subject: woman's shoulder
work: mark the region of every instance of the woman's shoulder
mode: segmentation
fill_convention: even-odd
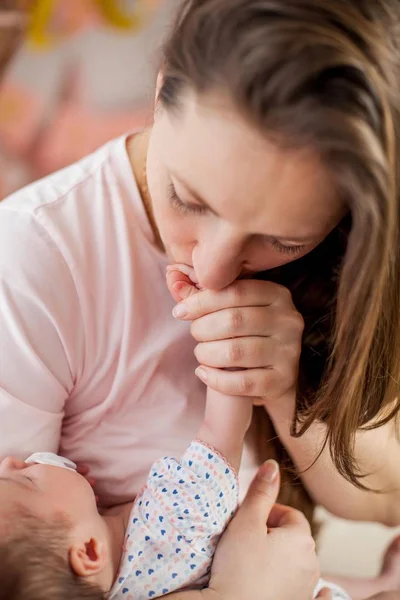
[[[103,146],[93,153],[70,165],[58,171],[31,183],[7,197],[0,204],[0,210],[3,217],[5,211],[11,211],[37,216],[50,210],[56,213],[55,208],[59,205],[71,205],[73,200],[80,196],[82,204],[85,197],[93,193],[93,188],[101,189],[104,197],[109,187],[107,177],[107,172],[119,167],[118,155],[123,153],[124,138],[118,138]],[[114,175],[113,184],[118,183],[118,179],[122,179],[117,171]],[[115,191],[115,185],[111,188]],[[137,191],[134,186],[133,191]]]
[[[91,155],[62,170],[35,182],[16,192],[0,203],[0,234],[3,257],[18,251],[19,256],[24,248],[29,254],[21,259],[34,261],[39,258],[38,253],[52,250],[62,256],[72,272],[79,273],[92,272],[97,265],[104,270],[107,256],[111,260],[116,253],[124,252],[127,256],[133,252],[132,239],[139,237],[131,234],[136,228],[143,229],[143,208],[126,152],[124,136],[110,142]]]

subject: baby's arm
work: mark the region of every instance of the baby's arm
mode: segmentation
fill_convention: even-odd
[[[227,396],[208,388],[205,414],[203,422],[198,433],[198,439],[219,451],[236,472],[238,472],[240,465],[245,435],[250,425],[252,413],[252,403],[250,399],[243,397],[231,396]]]
[[[236,472],[239,470],[245,435],[250,424],[252,413],[252,402],[248,398],[232,396],[227,396],[208,388],[205,416],[197,437],[207,445],[212,446],[229,462]],[[186,265],[172,265],[167,268],[170,290],[175,300],[179,301],[198,292],[199,288],[194,269]]]

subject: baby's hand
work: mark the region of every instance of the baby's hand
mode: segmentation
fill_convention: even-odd
[[[192,295],[197,293],[199,290],[197,279],[195,275],[194,269],[186,265],[180,264],[172,265],[167,267],[167,285],[171,294],[176,302],[178,303]]]

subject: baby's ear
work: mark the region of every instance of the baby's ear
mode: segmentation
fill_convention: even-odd
[[[108,550],[107,546],[104,542],[100,542],[97,538],[91,538],[89,541],[81,543],[77,542],[72,545],[69,551],[69,559],[70,567],[77,576],[82,577],[90,577],[98,574],[108,565]]]

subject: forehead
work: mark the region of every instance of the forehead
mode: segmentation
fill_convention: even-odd
[[[252,126],[221,96],[210,96],[199,98],[193,94],[187,94],[178,113],[162,110],[157,123],[159,148],[166,167],[179,175],[220,214],[252,232],[263,232],[267,227],[269,235],[295,235],[297,228],[301,228],[303,234],[312,233],[336,215],[339,205],[330,175],[312,148],[290,149],[279,147],[267,139]]]

